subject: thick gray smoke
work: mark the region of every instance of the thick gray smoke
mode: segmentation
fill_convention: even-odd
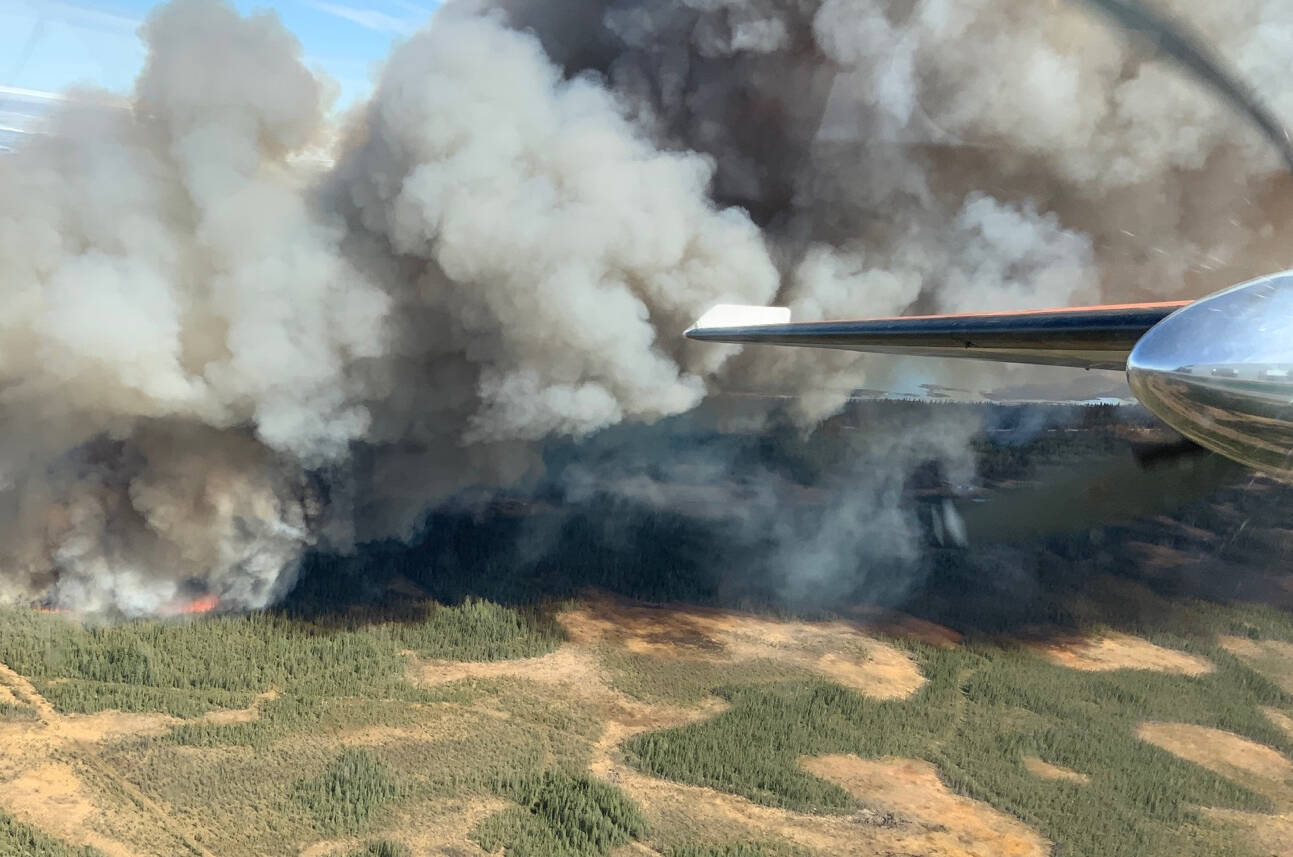
[[[1014,308],[1195,294],[1287,264],[1288,184],[1266,142],[1197,81],[1079,7],[1008,0],[677,0],[671,3],[587,0],[471,0],[449,4],[389,57],[373,97],[346,120],[335,162],[320,174],[301,157],[330,136],[324,83],[305,68],[298,45],[271,14],[243,18],[215,0],[178,0],[155,11],[142,31],[150,52],[127,111],[68,107],[49,135],[0,160],[0,415],[0,600],[162,613],[204,588],[232,609],[266,605],[284,590],[306,548],[413,531],[426,508],[469,486],[510,484],[534,474],[543,441],[688,411],[714,390],[799,392],[791,416],[806,427],[837,409],[851,390],[948,370],[844,355],[715,347],[686,342],[679,332],[714,302],[788,303],[800,319],[893,312]],[[1194,23],[1285,121],[1293,117],[1293,13],[1282,0],[1243,0],[1206,9],[1179,0],[1163,5]],[[965,463],[964,436],[950,432],[920,443],[876,436],[842,515],[885,521],[894,483],[922,456]],[[786,545],[840,556],[875,538],[840,520],[786,536]],[[1003,377],[958,367],[956,380]]]

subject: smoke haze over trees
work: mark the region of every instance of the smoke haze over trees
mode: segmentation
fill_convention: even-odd
[[[142,31],[150,53],[127,110],[97,108],[88,94],[51,118],[52,131],[0,160],[0,281],[7,299],[0,325],[0,601],[164,613],[196,586],[235,610],[272,604],[291,583],[303,551],[415,533],[427,509],[469,488],[513,485],[538,474],[544,443],[689,412],[716,391],[797,392],[785,413],[805,431],[838,409],[855,386],[884,386],[926,369],[845,354],[713,347],[684,341],[680,332],[712,303],[782,303],[803,320],[839,315],[1005,309],[1197,294],[1283,266],[1290,185],[1277,155],[1214,94],[1080,6],[1003,0],[690,0],[661,4],[583,0],[452,1],[388,57],[371,100],[343,119],[334,162],[321,172],[301,157],[330,133],[326,84],[306,68],[297,41],[269,13],[243,17],[216,0],[179,0],[155,9]],[[912,546],[899,520],[884,517],[893,485],[928,458],[964,474],[973,427],[931,418],[865,437],[850,450],[839,518],[786,527],[785,554],[856,555],[883,527],[897,556]],[[1178,0],[1160,5],[1195,23],[1280,117],[1293,117],[1293,16],[1279,0],[1247,0],[1204,8]],[[758,428],[773,407],[764,402],[713,418],[727,431]],[[937,368],[948,384],[1004,378],[1008,369]]]

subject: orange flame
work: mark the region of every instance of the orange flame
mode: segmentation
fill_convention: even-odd
[[[177,612],[184,614],[199,614],[208,612],[217,607],[219,602],[218,597],[214,594],[206,594],[195,599],[187,604],[180,606]]]

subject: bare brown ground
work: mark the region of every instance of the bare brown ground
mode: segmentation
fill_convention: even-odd
[[[439,800],[431,805],[419,806],[417,813],[407,813],[392,820],[387,827],[360,838],[353,837],[318,841],[299,852],[299,857],[347,857],[362,848],[365,842],[376,840],[386,840],[406,845],[414,855],[452,855],[456,857],[471,857],[489,854],[468,838],[471,830],[488,816],[505,808],[509,805],[504,799]]]
[[[275,688],[255,696],[249,706],[243,709],[228,709],[211,711],[199,718],[199,722],[222,725],[242,723],[248,723],[258,719],[260,707],[263,703],[276,699],[279,694]]]
[[[1143,724],[1138,730],[1139,737],[1174,754],[1228,777],[1245,783],[1276,801],[1293,803],[1293,788],[1286,781],[1293,776],[1293,763],[1276,750],[1225,731],[1189,724],[1152,722]]]
[[[322,840],[307,847],[299,853],[299,857],[333,857],[333,855],[350,854],[363,847],[364,840],[357,838],[340,838],[342,839]]]
[[[1085,774],[1066,768],[1048,763],[1038,757],[1025,757],[1023,761],[1026,769],[1035,776],[1044,779],[1067,781],[1086,784],[1090,782],[1090,777]]]
[[[936,768],[928,762],[900,758],[864,759],[849,755],[831,755],[806,760],[804,766],[809,772],[838,783],[860,800],[880,809],[892,812],[915,823],[912,828],[897,832],[898,842],[894,848],[898,852],[958,857],[1044,857],[1050,850],[1049,843],[1021,822],[981,803],[952,793],[939,778]]]
[[[1221,636],[1218,641],[1222,647],[1271,680],[1287,692],[1293,693],[1293,644],[1274,640],[1258,641],[1236,636]]]
[[[1293,718],[1288,715],[1273,708],[1265,707],[1262,710],[1266,717],[1275,725],[1293,738]]]
[[[437,812],[429,814],[420,813],[402,818],[384,837],[401,842],[409,847],[414,854],[454,855],[454,857],[466,857],[488,854],[468,837],[472,829],[489,816],[509,806],[507,800],[490,798],[455,802]]]
[[[1273,814],[1213,809],[1203,810],[1210,816],[1233,823],[1250,837],[1255,845],[1275,857],[1293,854],[1293,762],[1277,751],[1228,732],[1196,725],[1173,723],[1144,723],[1137,732],[1142,739],[1237,782],[1269,798],[1276,809]]]
[[[628,651],[667,658],[686,657],[721,662],[773,659],[807,670],[874,697],[888,699],[908,697],[925,682],[915,662],[904,653],[863,633],[857,626],[846,622],[788,622],[737,613],[693,608],[665,609],[621,605],[608,600],[567,611],[558,618],[574,642],[586,645],[601,643],[620,645]]]
[[[111,857],[134,857],[188,853],[206,854],[172,825],[164,810],[112,773],[98,757],[97,748],[101,742],[125,735],[160,734],[177,721],[167,716],[108,712],[92,715],[60,715],[26,678],[0,663],[0,680],[18,700],[33,707],[39,717],[34,721],[0,723],[0,805],[18,819],[69,842],[94,846]],[[150,845],[140,847],[140,838],[127,832],[143,832],[142,840]]]
[[[693,838],[712,840],[781,840],[828,855],[943,857],[1042,857],[1049,852],[1047,843],[1023,825],[985,805],[950,794],[927,763],[899,759],[868,761],[850,757],[827,757],[805,761],[805,767],[813,773],[835,781],[852,792],[869,807],[850,816],[817,816],[759,805],[741,797],[705,788],[675,783],[643,775],[606,754],[593,771],[622,789],[643,806],[653,824],[687,832]]]
[[[1107,671],[1125,669],[1149,670],[1195,676],[1211,672],[1215,666],[1205,658],[1158,646],[1142,639],[1122,634],[1112,633],[1099,638],[1072,642],[1046,644],[1038,647],[1041,654],[1049,660],[1061,666],[1084,671]]]

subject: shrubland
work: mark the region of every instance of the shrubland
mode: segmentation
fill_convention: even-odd
[[[18,821],[0,810],[0,857],[107,857],[102,852],[89,846],[73,847]]]

